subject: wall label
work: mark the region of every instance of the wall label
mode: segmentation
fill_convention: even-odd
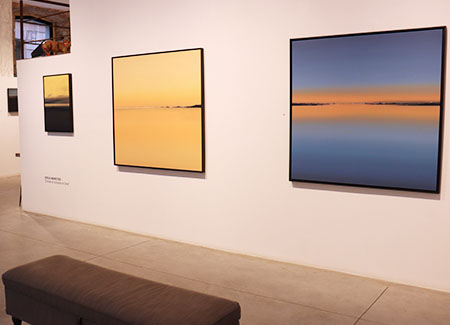
[[[63,179],[59,177],[49,176],[44,176],[45,183],[48,183],[62,185],[68,186],[70,183],[68,181],[64,181]]]

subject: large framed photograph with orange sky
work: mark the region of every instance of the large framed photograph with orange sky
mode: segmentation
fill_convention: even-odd
[[[44,104],[44,110],[45,132],[56,132],[73,133],[73,118],[72,83],[72,76],[69,72],[65,74],[51,75],[43,76]]]
[[[294,39],[290,41],[291,92],[290,111],[290,181],[295,181],[439,193],[441,164],[446,27],[441,27]]]
[[[190,49],[125,56],[112,57],[113,99],[114,148],[114,165],[198,172],[204,172],[204,93],[203,70],[203,48]]]

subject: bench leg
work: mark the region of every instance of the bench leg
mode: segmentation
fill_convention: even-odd
[[[13,324],[16,325],[20,325],[22,324],[22,320],[18,319],[14,317],[12,317]]]

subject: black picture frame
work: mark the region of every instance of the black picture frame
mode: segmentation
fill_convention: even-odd
[[[18,113],[18,92],[17,88],[7,88],[8,108],[8,112],[11,113]]]
[[[139,168],[161,170],[178,171],[198,173],[205,173],[205,111],[204,62],[204,48],[190,48],[188,49],[183,49],[164,51],[136,54],[117,56],[111,58],[112,88],[112,106],[113,128],[113,147],[114,165],[122,167],[134,167]],[[196,52],[197,50],[199,54],[199,65],[198,76],[200,77],[199,84],[199,94],[200,102],[190,106],[176,106],[168,107],[171,105],[163,106],[162,107],[170,109],[200,109],[200,115],[198,120],[200,129],[200,135],[199,142],[196,147],[197,154],[201,156],[196,160],[199,162],[197,167],[193,168],[185,167],[176,167],[159,165],[155,165],[143,163],[125,163],[118,160],[118,152],[121,150],[118,147],[118,137],[117,132],[119,119],[116,115],[116,110],[118,107],[115,95],[118,87],[115,84],[118,78],[115,74],[115,65],[118,60],[148,57],[159,55],[172,54],[177,53]],[[145,148],[140,149],[145,150]]]
[[[47,75],[43,76],[44,111],[44,115],[45,131],[50,133],[50,132],[73,133],[74,129],[73,122],[73,108],[72,85],[72,73],[64,73],[62,74]],[[59,87],[63,84],[63,87]]]
[[[289,151],[289,181],[430,193],[440,193],[442,159],[447,27],[431,27],[290,39],[290,128]],[[406,70],[407,64],[415,60],[424,66],[417,67],[416,77]],[[415,56],[406,50],[421,47],[420,53]],[[414,154],[414,146],[424,154]],[[396,92],[397,99],[387,93]],[[422,84],[422,89],[419,83],[425,80],[430,84]],[[372,71],[378,77],[364,73]],[[396,73],[395,68],[406,69]],[[346,71],[344,67],[351,67],[352,71]],[[359,88],[357,81],[363,83]],[[327,67],[332,67],[331,71],[327,71]],[[412,95],[417,88],[417,95]]]

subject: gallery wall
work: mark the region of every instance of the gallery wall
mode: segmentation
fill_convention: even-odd
[[[0,177],[12,176],[20,174],[20,159],[16,157],[16,153],[20,153],[19,140],[19,120],[18,113],[9,113],[8,111],[7,88],[17,88],[17,79],[12,77],[0,77],[0,139],[2,139],[0,142]]]
[[[450,2],[443,0],[417,1],[406,0],[369,2],[356,0],[332,1],[319,0],[249,1],[216,1],[202,0],[180,1],[98,1],[78,0],[71,3],[72,54],[21,61],[18,72],[22,161],[23,206],[25,210],[235,252],[351,273],[442,290],[450,292],[450,261],[448,253],[450,246],[450,212],[448,156],[450,137],[447,131],[444,138],[441,195],[289,182],[289,39],[293,38],[398,29],[450,25]],[[205,70],[205,100],[206,170],[204,174],[113,166],[113,153],[111,56],[184,49],[204,48]],[[44,129],[42,76],[72,72],[74,116],[74,134],[45,133]],[[448,132],[448,118],[444,124]]]
[[[0,139],[2,139],[0,142],[0,177],[16,175],[20,172],[19,158],[15,157],[15,153],[19,153],[19,121],[17,113],[8,113],[7,92],[7,88],[17,88],[17,80],[13,76],[13,56],[12,33],[12,5],[11,1],[0,1],[0,43],[2,44],[0,48]]]

